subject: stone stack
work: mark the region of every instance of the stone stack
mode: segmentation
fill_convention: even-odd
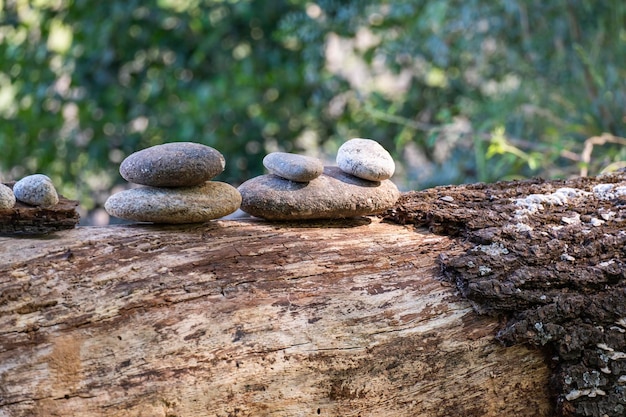
[[[367,139],[352,139],[343,144],[338,151],[337,158],[338,167],[324,166],[320,160],[299,155],[283,153],[273,153],[265,156],[264,163],[270,174],[257,177],[247,181],[238,188],[242,196],[241,209],[251,215],[271,220],[293,220],[346,218],[379,213],[393,206],[400,195],[398,188],[388,179],[393,175],[395,168],[394,161],[387,151],[377,142]]]
[[[175,224],[204,222],[225,216],[236,211],[241,203],[241,196],[237,190],[228,184],[211,180],[225,169],[225,159],[219,151],[201,144],[188,142],[174,142],[147,148],[130,155],[120,165],[120,175],[129,182],[144,186],[123,191],[109,197],[105,204],[105,210],[112,216],[132,221]]]
[[[31,206],[47,208],[51,208],[55,206],[59,203],[59,196],[51,180],[48,176],[41,174],[33,174],[25,177],[14,183],[12,188],[6,185],[0,183],[0,210],[5,210],[12,209],[15,205],[17,201]]]

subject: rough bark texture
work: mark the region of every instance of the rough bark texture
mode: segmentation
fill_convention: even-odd
[[[550,349],[557,359],[551,385],[557,397],[557,414],[567,416],[626,416],[626,216],[626,174],[618,173],[596,178],[579,178],[567,181],[549,181],[537,180],[436,188],[404,195],[396,208],[387,213],[388,218],[400,223],[428,226],[435,232],[461,236],[466,252],[442,254],[440,260],[444,273],[472,303],[478,312],[502,316],[507,320],[499,332],[499,339],[508,344],[528,343]]]
[[[31,206],[18,201],[12,209],[0,209],[0,235],[33,235],[50,233],[56,231],[74,228],[79,223],[79,215],[76,209],[78,202],[59,196],[59,202],[56,206],[47,208]],[[12,188],[14,182],[4,184]]]
[[[0,238],[0,416],[419,416],[550,416],[554,412],[548,388],[550,373],[543,351],[519,344],[507,348],[494,339],[499,320],[477,314],[451,283],[443,281],[436,259],[443,252],[448,257],[465,256],[464,248],[453,239],[428,233],[423,229],[365,219],[322,223],[276,224],[254,221],[216,221],[202,226],[170,227],[143,226],[81,227],[40,238]]]

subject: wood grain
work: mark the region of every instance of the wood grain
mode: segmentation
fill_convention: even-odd
[[[318,223],[283,224],[254,221],[218,221],[196,226],[132,226],[80,227],[43,238],[0,238],[0,416],[392,416],[549,416],[553,411],[548,390],[549,368],[541,351],[520,346],[505,348],[493,339],[499,323],[493,318],[478,316],[452,286],[442,281],[436,259],[443,252],[461,252],[454,240],[408,226],[382,223],[376,218]]]

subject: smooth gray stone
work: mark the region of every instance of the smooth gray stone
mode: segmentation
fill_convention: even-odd
[[[241,196],[237,189],[226,183],[209,181],[204,184],[190,187],[170,188],[144,187],[122,191],[109,197],[105,203],[105,210],[112,216],[134,221],[177,224],[182,223],[199,223],[222,217],[235,212],[241,204]]]
[[[265,156],[263,160],[263,164],[271,173],[286,179],[298,182],[308,182],[316,178],[322,174],[324,167],[322,161],[317,158],[290,153],[280,152],[274,152]]]
[[[11,188],[3,184],[0,184],[0,209],[9,209],[13,208],[16,202],[15,196]]]
[[[13,187],[13,193],[16,199],[24,203],[36,206],[49,207],[58,204],[59,200],[57,192],[50,178],[42,174],[33,174],[25,177],[15,183]]]
[[[132,183],[158,187],[181,187],[198,185],[212,179],[223,171],[225,167],[225,159],[220,152],[208,146],[190,142],[172,142],[143,149],[128,156],[120,165],[120,173],[123,178]]]
[[[338,166],[345,172],[363,179],[374,181],[380,181],[391,178],[395,170],[395,163],[389,152],[382,147],[379,143],[373,140],[356,138],[345,142],[338,150],[336,160]]]
[[[393,206],[399,198],[400,193],[395,185],[389,180],[374,182],[361,179],[345,173],[337,167],[325,167],[322,175],[307,183],[301,183],[290,181],[272,174],[259,176],[245,182],[238,189],[242,196],[241,209],[253,216],[274,220],[331,219],[354,217],[379,213]]]

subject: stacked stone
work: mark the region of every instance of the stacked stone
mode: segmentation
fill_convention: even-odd
[[[45,207],[46,208],[52,207],[58,204],[59,200],[58,194],[50,178],[42,174],[33,174],[25,177],[15,183],[12,189],[4,184],[0,184],[0,209],[12,209],[17,201],[33,206]]]
[[[4,184],[0,184],[0,210],[12,209],[16,202],[16,198],[12,189]]]
[[[352,139],[343,144],[338,151],[337,158],[338,167],[326,166],[318,159],[295,154],[281,153],[271,153],[264,158],[264,165],[270,173],[246,181],[238,189],[242,196],[241,209],[251,215],[271,220],[294,220],[348,218],[379,213],[393,206],[400,196],[398,189],[389,179],[395,171],[395,164],[390,154],[377,142],[367,139]]]
[[[175,224],[204,222],[225,216],[236,211],[241,203],[241,196],[235,188],[228,184],[211,180],[221,173],[225,167],[225,159],[219,151],[201,144],[189,142],[177,142],[154,146],[141,150],[130,155],[120,165],[120,175],[129,182],[144,186],[123,191],[110,196],[105,203],[105,210],[112,216],[132,221]]]

